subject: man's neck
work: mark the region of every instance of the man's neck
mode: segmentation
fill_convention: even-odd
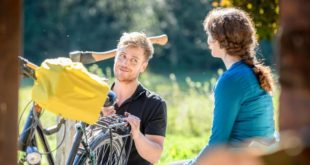
[[[117,104],[120,106],[122,103],[133,95],[137,88],[139,83],[138,81],[126,82],[121,82],[117,80],[116,80],[114,85],[113,90],[116,94],[118,99]]]

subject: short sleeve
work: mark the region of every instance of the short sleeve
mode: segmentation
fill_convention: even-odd
[[[149,120],[146,125],[145,130],[145,134],[165,136],[167,121],[167,110],[166,103],[163,101],[158,101],[158,105],[157,103],[152,110],[152,113],[150,113],[150,117]]]

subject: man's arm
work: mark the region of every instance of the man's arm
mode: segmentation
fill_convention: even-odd
[[[136,148],[140,156],[142,157],[153,164],[157,162],[160,158],[163,151],[163,145],[165,137],[157,135],[145,135],[145,136],[140,132],[138,136],[134,138]]]
[[[137,117],[128,113],[126,114],[128,117],[124,119],[130,124],[132,137],[135,143],[135,146],[140,156],[146,160],[152,163],[156,163],[160,158],[161,154],[163,150],[163,145],[165,137],[164,136],[154,135],[148,135],[150,134],[143,135],[140,131],[140,119]]]

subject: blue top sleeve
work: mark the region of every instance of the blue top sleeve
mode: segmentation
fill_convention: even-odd
[[[223,75],[219,80],[216,85],[214,91],[214,97],[215,103],[213,121],[212,127],[211,136],[209,140],[209,147],[217,144],[226,144],[229,139],[235,121],[237,116],[240,109],[242,96],[244,92],[240,89],[240,83],[238,82],[232,77],[228,75]]]

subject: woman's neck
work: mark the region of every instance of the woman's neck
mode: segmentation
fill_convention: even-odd
[[[241,60],[242,59],[238,56],[232,56],[227,54],[225,55],[221,58],[223,61],[227,70],[235,63]]]

